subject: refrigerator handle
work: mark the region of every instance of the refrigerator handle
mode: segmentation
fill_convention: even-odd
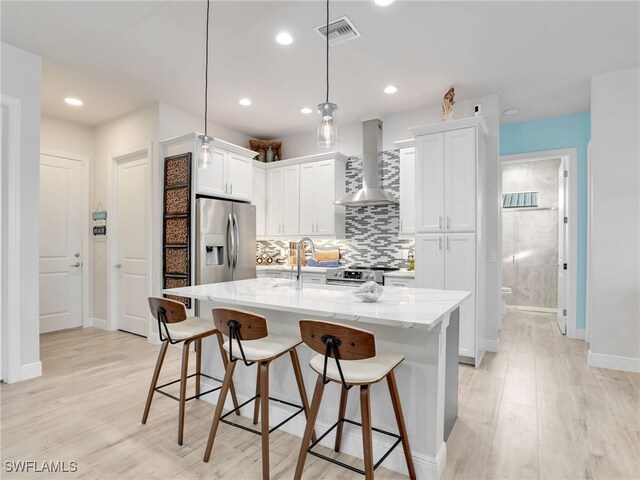
[[[235,245],[233,265],[233,269],[235,269],[237,265],[238,261],[238,254],[240,246],[240,243],[239,230],[237,218],[235,212],[233,215],[233,230],[235,234]]]
[[[227,235],[227,259],[229,268],[233,269],[233,257],[235,250],[235,238],[233,232],[233,221],[231,212],[228,216]]]

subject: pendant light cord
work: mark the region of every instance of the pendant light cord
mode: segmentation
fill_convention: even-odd
[[[205,106],[204,113],[204,133],[207,137],[207,127],[208,105],[208,82],[209,60],[209,34],[210,0],[207,0],[206,21],[206,29],[205,62],[205,83],[204,106]]]
[[[330,102],[329,101],[329,0],[327,0],[326,3],[326,103]]]

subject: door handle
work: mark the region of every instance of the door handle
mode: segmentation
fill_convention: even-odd
[[[121,267],[121,264],[119,263],[118,263],[113,266],[118,269],[122,268]]]
[[[235,212],[233,215],[233,224],[235,236],[235,244],[234,261],[233,266],[234,270],[237,265],[238,261],[238,255],[240,243],[239,231],[237,218]]]
[[[233,268],[232,261],[233,263],[232,256],[235,249],[235,239],[233,233],[233,223],[232,214],[230,213],[228,214],[227,237],[227,255],[228,267]]]
[[[70,267],[74,267],[77,268],[81,266],[81,263],[79,262],[74,263],[76,264],[71,264]]]

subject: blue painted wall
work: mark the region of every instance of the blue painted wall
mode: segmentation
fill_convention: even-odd
[[[590,111],[574,114],[538,120],[506,124],[500,126],[500,155],[508,155],[576,147],[577,148],[578,178],[578,245],[577,328],[585,329],[586,263],[587,219],[587,145],[591,136],[591,124]]]

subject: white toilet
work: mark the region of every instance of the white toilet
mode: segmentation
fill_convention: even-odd
[[[507,299],[512,293],[512,289],[509,287],[502,287],[502,312],[504,316],[507,312]]]

